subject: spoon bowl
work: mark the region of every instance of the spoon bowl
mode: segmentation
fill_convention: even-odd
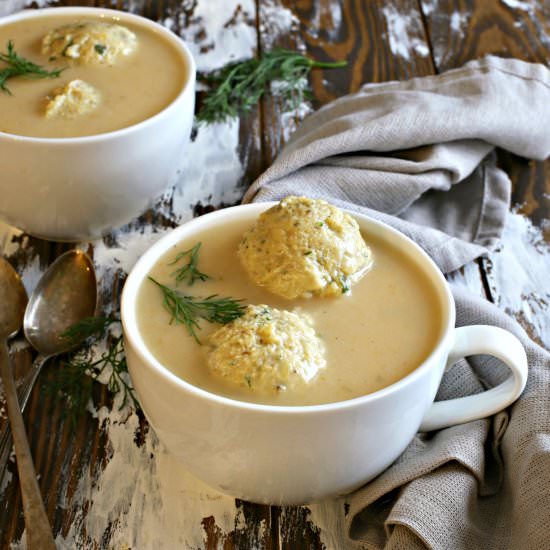
[[[26,291],[21,281],[19,276],[8,261],[0,256],[0,339],[8,339],[15,335],[21,327],[23,322],[24,314],[28,299]]]
[[[93,264],[88,255],[78,250],[70,250],[59,257],[52,263],[39,282],[32,294],[25,312],[23,324],[25,335],[28,341],[39,353],[44,359],[69,351],[80,343],[72,339],[62,337],[71,326],[85,318],[95,315],[97,303],[97,284]]]

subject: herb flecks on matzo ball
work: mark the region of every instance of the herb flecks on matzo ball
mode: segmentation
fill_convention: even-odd
[[[261,214],[255,224],[244,235],[239,245],[238,255],[242,264],[252,281],[276,295],[289,299],[313,296],[335,296],[349,292],[351,285],[358,281],[372,265],[372,254],[362,237],[357,223],[351,216],[323,200],[289,196],[273,207]]]
[[[83,65],[113,65],[121,58],[131,55],[136,49],[138,44],[136,35],[124,26],[106,22],[76,22],[52,29],[44,37],[42,43],[42,54],[48,56],[51,61],[67,59]]]
[[[222,378],[231,385],[247,388],[255,392],[270,393],[295,389],[299,385],[308,384],[326,365],[324,345],[316,334],[310,317],[303,314],[276,309],[265,305],[249,305],[243,316],[223,326],[210,335],[205,346],[208,367],[213,374]]]
[[[89,84],[80,79],[76,79],[71,81],[64,86],[54,89],[46,99],[45,114],[46,118],[61,118],[70,119],[78,116],[85,115],[93,111],[99,106],[101,99],[99,91]]]

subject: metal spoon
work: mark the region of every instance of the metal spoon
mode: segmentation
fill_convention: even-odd
[[[76,250],[71,250],[58,257],[43,275],[32,294],[24,315],[24,332],[27,340],[39,353],[33,364],[34,372],[30,387],[32,387],[44,363],[51,357],[69,351],[78,345],[79,341],[62,337],[63,333],[74,324],[95,314],[97,303],[97,284],[93,263],[86,253]],[[22,399],[24,407],[27,399]]]
[[[39,548],[46,550],[55,550],[55,544],[38,484],[24,423],[17,397],[16,389],[12,374],[7,345],[7,340],[15,335],[21,329],[27,298],[26,291],[17,273],[5,259],[0,258],[0,375],[3,381],[5,398],[14,442],[27,535],[27,546],[32,549]]]
[[[60,337],[69,327],[84,318],[95,315],[97,300],[97,285],[93,264],[88,255],[80,251],[71,250],[58,257],[43,275],[32,294],[24,315],[24,332],[29,343],[39,352],[20,390],[20,399],[21,411],[25,408],[33,387],[44,364],[52,356],[66,352],[78,345],[78,340],[64,338]],[[8,458],[10,447],[9,430],[0,437],[0,478]]]

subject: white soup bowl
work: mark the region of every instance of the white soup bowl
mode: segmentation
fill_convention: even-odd
[[[0,182],[0,217],[7,222],[36,236],[59,241],[78,241],[99,237],[110,229],[123,224],[144,211],[165,189],[172,180],[181,164],[182,155],[189,140],[193,121],[195,97],[195,63],[188,49],[181,39],[164,27],[150,20],[130,13],[99,8],[81,8],[67,7],[23,11],[0,19],[0,26],[19,21],[62,16],[115,18],[119,24],[129,23],[148,28],[173,45],[187,68],[187,74],[181,92],[164,110],[137,124],[112,132],[81,137],[57,138],[36,138],[0,132],[0,164],[2,171]]]
[[[225,223],[237,219],[253,220],[274,203],[261,203],[230,208],[202,216],[174,230],[151,247],[140,259],[129,276],[123,291],[121,309],[128,368],[146,417],[165,446],[186,465],[191,472],[216,489],[246,500],[272,504],[300,504],[354,490],[387,468],[404,450],[418,430],[433,430],[489,416],[506,407],[520,395],[526,382],[527,368],[525,350],[511,333],[495,327],[472,326],[455,329],[455,305],[448,285],[437,267],[421,248],[401,233],[380,222],[352,213],[362,229],[371,234],[379,235],[405,255],[411,257],[424,272],[437,292],[442,310],[442,319],[438,341],[427,359],[408,375],[390,386],[370,394],[345,401],[313,406],[275,406],[242,402],[214,394],[194,386],[174,374],[159,362],[144,343],[136,318],[136,303],[140,286],[152,268],[167,251],[184,239],[198,237],[200,232],[215,227],[222,231]],[[511,376],[499,386],[477,395],[433,403],[446,367],[463,357],[474,354],[489,354],[500,358],[511,369]]]

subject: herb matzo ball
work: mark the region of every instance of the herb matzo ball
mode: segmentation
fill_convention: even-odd
[[[210,335],[206,343],[207,365],[211,372],[225,379],[230,384],[250,388],[253,392],[269,393],[294,389],[298,385],[307,383],[315,377],[319,370],[325,368],[324,346],[316,334],[310,318],[305,315],[273,308],[266,305],[249,305],[243,316],[223,326]]]
[[[252,281],[276,295],[289,299],[312,296],[334,296],[349,292],[351,285],[360,279],[372,265],[372,254],[362,237],[357,223],[351,216],[325,201],[301,197],[289,196],[273,207],[261,214],[255,224],[244,235],[239,245],[238,257]]]

